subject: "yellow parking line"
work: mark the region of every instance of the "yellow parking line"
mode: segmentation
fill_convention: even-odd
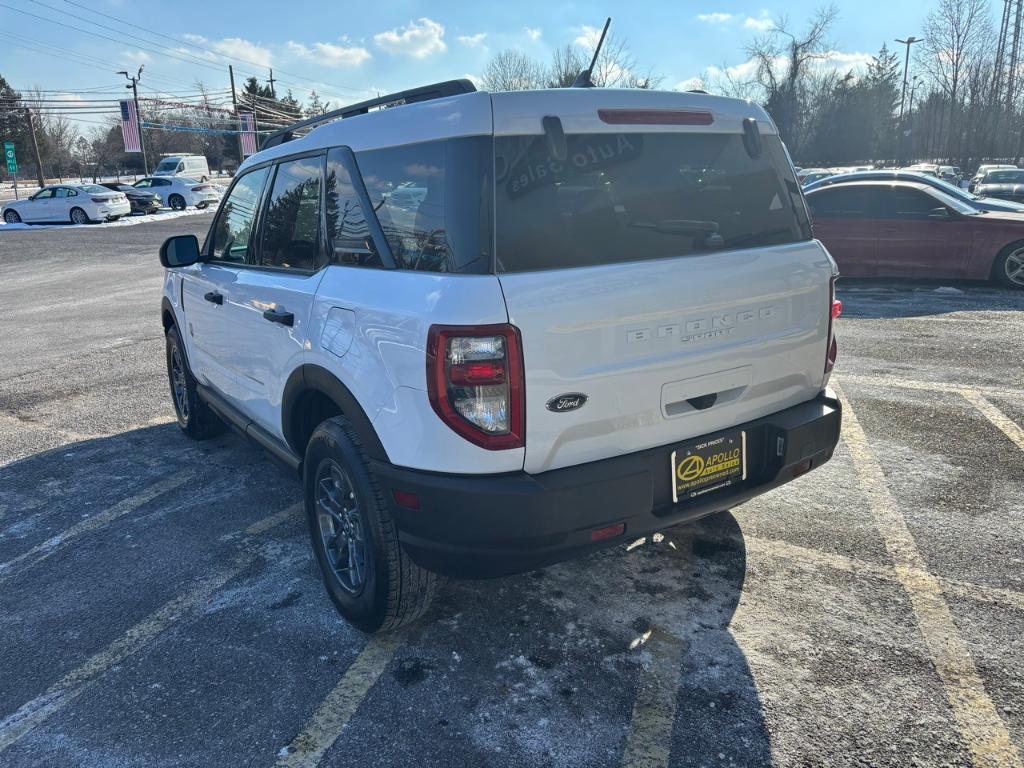
[[[873,386],[892,387],[905,389],[920,390],[961,394],[964,389],[964,385],[945,382],[936,382],[907,379],[896,376],[888,376],[844,373],[839,377],[842,381]],[[971,390],[985,394],[1010,398],[1018,398],[1024,393],[1024,389],[981,385],[971,385]]]
[[[1024,452],[1024,430],[976,390],[971,388],[962,388],[959,393],[969,402],[987,419],[1002,432]]]
[[[193,478],[191,474],[181,473],[154,483],[143,490],[119,502],[113,506],[84,520],[53,536],[11,560],[0,564],[0,582],[10,578],[15,572],[39,563],[64,548],[72,541],[82,534],[100,528],[140,507],[160,495],[181,486]]]
[[[959,635],[938,579],[928,572],[904,518],[889,491],[881,464],[871,451],[862,426],[840,387],[835,386],[844,404],[842,435],[854,462],[855,472],[894,565],[896,576],[909,596],[914,614],[966,745],[976,766],[1021,766],[1020,755],[988,694],[966,647]]]
[[[676,636],[655,627],[639,638],[646,644],[652,657],[649,674],[644,676],[635,698],[622,763],[625,768],[662,768],[668,766],[671,752],[671,739],[680,679],[680,668],[684,642]]]
[[[254,558],[246,557],[229,570],[201,581],[189,592],[173,599],[123,634],[80,666],[49,687],[43,694],[28,702],[0,722],[0,753],[78,697],[101,675],[141,649],[161,634],[174,622],[206,602],[214,593],[253,562]]]
[[[367,693],[377,681],[405,637],[400,633],[372,636],[344,674],[339,682],[328,694],[301,731],[283,751],[276,765],[280,768],[312,768],[318,765],[326,752],[338,738],[350,719],[354,715]]]
[[[263,519],[253,524],[245,529],[245,534],[254,536],[261,534],[285,522],[298,516],[303,510],[303,503],[296,503],[289,507]]]

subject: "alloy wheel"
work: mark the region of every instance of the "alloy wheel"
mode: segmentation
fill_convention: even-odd
[[[1024,247],[1010,254],[1006,259],[1004,265],[1004,270],[1007,277],[1010,281],[1017,285],[1024,286]]]
[[[177,410],[182,419],[187,423],[189,416],[189,409],[187,395],[187,383],[185,370],[179,349],[176,345],[172,347],[171,358],[171,388]]]
[[[11,210],[4,212],[4,220],[9,224],[21,223],[20,217],[16,211]]]
[[[325,459],[318,468],[316,478],[316,507],[320,535],[329,564],[337,582],[347,593],[358,594],[363,589],[367,575],[366,544],[363,529],[362,516],[352,483],[346,471],[334,459]]]
[[[88,223],[88,218],[84,211],[78,208],[72,210],[70,215],[72,223],[79,225]]]

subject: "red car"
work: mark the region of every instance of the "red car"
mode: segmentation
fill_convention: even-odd
[[[994,279],[1009,287],[1024,289],[1024,214],[979,211],[929,185],[909,181],[864,181],[824,187],[807,193],[806,199],[812,213],[815,236],[825,244],[846,277],[892,277]]]

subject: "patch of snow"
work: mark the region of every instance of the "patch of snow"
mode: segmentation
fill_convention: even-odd
[[[216,209],[210,207],[203,209],[189,208],[183,211],[175,211],[168,209],[161,209],[159,213],[140,215],[128,215],[116,221],[96,224],[89,224],[79,225],[58,223],[30,224],[23,223],[9,224],[0,219],[0,232],[10,231],[39,230],[58,228],[64,229],[105,228],[131,226],[159,221],[164,221],[181,217],[211,213]]]

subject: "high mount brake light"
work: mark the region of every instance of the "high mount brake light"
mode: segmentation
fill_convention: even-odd
[[[428,335],[426,362],[429,400],[436,413],[452,430],[471,442],[489,450],[499,450],[522,447],[525,443],[525,390],[523,376],[522,347],[518,329],[508,323],[479,326],[431,326]]]
[[[645,109],[598,109],[598,118],[607,124],[620,125],[692,125],[705,126],[713,124],[714,118],[712,112],[701,110]]]

